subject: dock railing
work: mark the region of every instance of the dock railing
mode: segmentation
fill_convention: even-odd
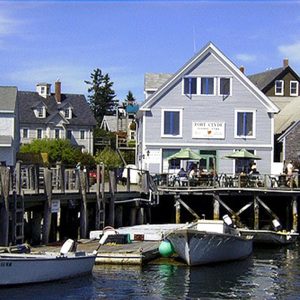
[[[154,181],[158,188],[177,188],[181,189],[192,188],[201,188],[205,189],[218,188],[244,188],[275,189],[295,189],[299,188],[299,176],[297,171],[291,176],[284,174],[230,174],[222,173],[217,175],[209,174],[204,174],[200,176],[191,177],[180,177],[172,173],[165,173],[152,175]]]

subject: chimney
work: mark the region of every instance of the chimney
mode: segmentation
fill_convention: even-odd
[[[286,57],[284,60],[283,58],[283,67],[285,68],[289,66],[289,61]]]
[[[239,68],[242,73],[244,74],[245,73],[245,69],[244,66],[240,66],[240,68]]]
[[[61,81],[60,83],[59,78],[55,83],[55,98],[57,103],[61,103]]]

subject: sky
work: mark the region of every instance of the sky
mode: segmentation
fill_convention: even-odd
[[[139,103],[144,100],[144,73],[175,73],[196,53],[209,42],[213,42],[236,66],[245,66],[245,72],[248,76],[268,69],[281,67],[284,58],[288,58],[291,67],[300,75],[300,1],[144,1],[0,1],[0,86],[15,86],[22,91],[34,91],[37,83],[44,82],[51,83],[54,91],[54,82],[58,79],[62,82],[62,93],[76,93],[88,95],[87,86],[84,81],[89,79],[94,69],[99,68],[104,73],[109,73],[118,100],[123,101],[130,90]]]

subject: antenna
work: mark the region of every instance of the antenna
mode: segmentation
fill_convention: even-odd
[[[195,27],[193,24],[193,40],[194,54],[196,53],[196,47],[195,32]]]

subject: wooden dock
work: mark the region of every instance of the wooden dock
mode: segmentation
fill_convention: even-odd
[[[132,241],[131,243],[125,244],[108,243],[103,245],[99,248],[98,253],[96,260],[96,264],[121,264],[138,265],[142,265],[147,263],[160,256],[158,249],[160,241]],[[77,250],[79,251],[92,252],[98,248],[99,244],[99,240],[82,240],[78,241]],[[32,253],[59,252],[62,244],[61,243],[57,243],[52,245],[33,247],[31,250]]]

